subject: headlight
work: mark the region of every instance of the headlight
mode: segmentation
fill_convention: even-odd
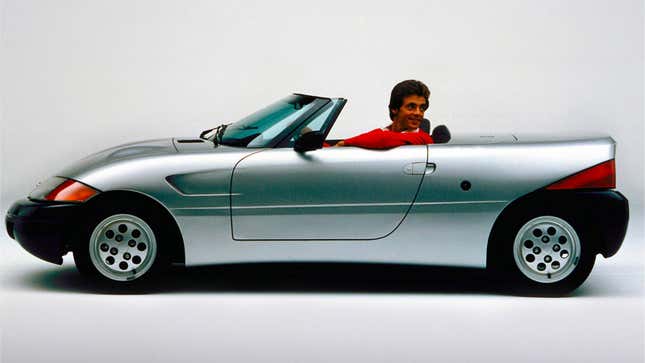
[[[29,198],[33,200],[55,201],[66,202],[83,202],[99,193],[99,191],[75,180],[58,177],[52,177],[43,182],[39,183],[35,189],[30,193]]]

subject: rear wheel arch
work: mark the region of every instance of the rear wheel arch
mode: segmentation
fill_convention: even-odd
[[[513,288],[521,292],[556,294],[567,294],[584,282],[592,270],[596,256],[600,250],[600,240],[596,232],[599,227],[593,224],[594,218],[589,210],[593,203],[580,191],[547,191],[541,190],[519,198],[504,209],[494,224],[490,234],[487,252],[487,268],[503,281],[511,283]],[[553,236],[560,236],[556,241]]]
[[[574,191],[554,191],[540,190],[520,197],[508,205],[499,215],[493,225],[489,234],[487,249],[487,267],[495,267],[502,250],[508,242],[506,238],[514,231],[521,219],[541,211],[552,212],[578,227],[585,238],[584,243],[584,248],[591,248],[593,255],[599,253],[601,241],[596,238],[598,230],[603,227],[592,224],[589,217],[589,205],[583,200],[584,196]]]

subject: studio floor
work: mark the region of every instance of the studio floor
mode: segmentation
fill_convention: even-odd
[[[71,256],[66,256],[63,267],[45,263],[29,255],[4,233],[0,242],[1,262],[0,321],[2,362],[203,362],[543,362],[556,361],[579,362],[643,362],[645,358],[644,241],[631,227],[622,249],[610,260],[598,256],[593,272],[586,282],[570,296],[562,298],[517,296],[499,287],[480,270],[324,264],[314,265],[243,265],[180,269],[167,276],[163,284],[133,293],[102,288],[89,283],[76,272]]]

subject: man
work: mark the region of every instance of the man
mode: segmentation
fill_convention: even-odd
[[[420,145],[433,143],[432,137],[418,128],[424,118],[424,113],[427,109],[430,92],[427,86],[421,82],[416,80],[407,80],[397,84],[392,90],[389,106],[389,112],[392,123],[388,126],[382,129],[376,129],[366,133],[338,142],[335,146],[354,146],[372,149],[387,149],[404,145]]]

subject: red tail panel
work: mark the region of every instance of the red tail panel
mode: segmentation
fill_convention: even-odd
[[[550,185],[545,189],[552,190],[575,189],[613,189],[616,187],[615,164],[615,160],[612,159],[577,173]]]

